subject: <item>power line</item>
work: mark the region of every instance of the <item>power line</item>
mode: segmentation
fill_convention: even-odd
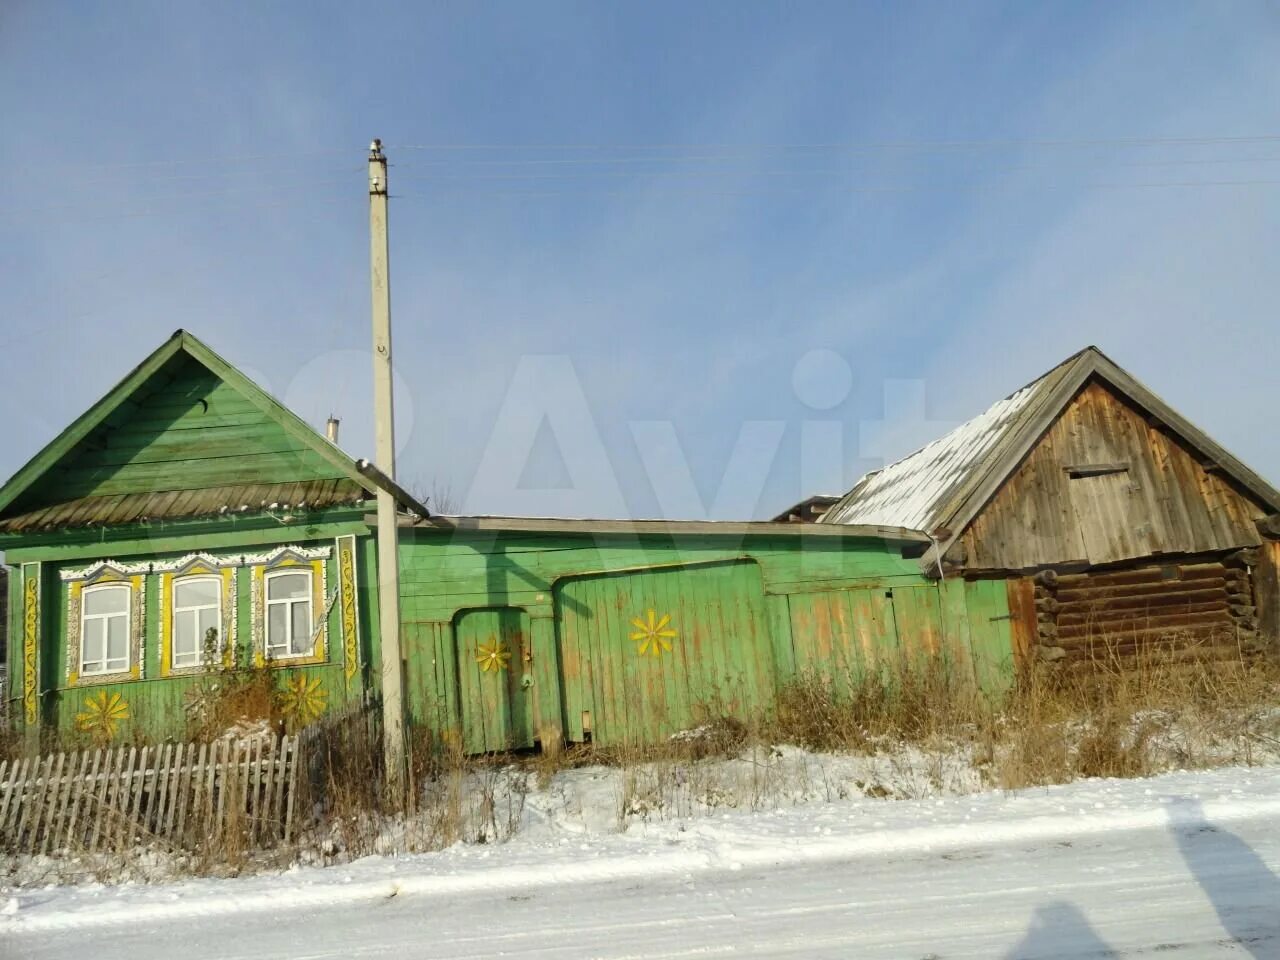
[[[1248,180],[1135,181],[1131,182],[1083,182],[1071,184],[1052,184],[1028,185],[1041,190],[1190,188],[1197,187],[1251,187],[1280,185],[1280,179]],[[982,183],[944,184],[934,183],[883,185],[843,185],[831,188],[829,192],[868,193],[906,193],[925,190],[964,189],[993,189],[1007,184]],[[665,192],[701,197],[742,198],[763,196],[769,190],[708,190],[701,187],[690,186],[682,189],[678,186]],[[583,191],[560,190],[514,191],[487,191],[488,195],[496,197],[560,197],[581,196]],[[431,194],[392,193],[394,199],[428,200],[437,199],[444,193],[468,193],[464,184],[457,184]],[[602,193],[628,195],[632,191],[613,188],[592,190],[593,195]],[[782,187],[781,192],[788,190],[809,192],[809,187]]]
[[[265,196],[274,197],[287,190],[309,191],[318,186],[350,183],[346,178],[326,178],[312,181],[294,181],[286,184],[266,185],[260,188],[178,193],[166,195],[147,196],[137,199],[147,203],[168,203],[176,201],[211,199],[254,199]],[[14,208],[0,211],[0,217],[40,215],[62,211],[83,209],[87,205],[84,201],[38,208]],[[354,190],[351,195],[339,195],[331,198],[332,202],[358,199],[362,194]],[[317,202],[329,202],[324,198],[305,195],[299,195],[296,200],[313,200]],[[258,206],[267,207],[291,204],[293,199],[274,203],[263,203]],[[133,214],[121,213],[108,216],[129,216]],[[104,202],[110,203],[115,200],[104,198]],[[133,202],[133,198],[128,198],[123,202]]]
[[[499,144],[453,143],[421,144],[388,144],[387,150],[447,151],[542,150],[548,151],[673,150],[736,150],[757,152],[805,150],[939,150],[1007,148],[1024,148],[1170,146],[1181,146],[1280,142],[1280,133],[1238,136],[1158,137],[1047,139],[976,139],[901,141],[858,141],[817,143],[649,143],[572,143],[550,144],[516,143]]]
[[[558,181],[604,179],[643,180],[649,178],[692,179],[738,177],[778,177],[783,178],[860,176],[867,172],[856,168],[805,168],[756,170],[652,169],[638,171],[582,170],[559,173],[459,173],[449,172],[420,175],[400,173],[395,180],[422,183],[517,181]],[[1037,169],[1033,166],[1015,165],[971,171],[976,175],[1011,173]],[[1178,165],[1177,161],[1159,161],[1151,163],[1107,164],[1102,166],[1157,166]],[[1280,162],[1280,157],[1255,158],[1251,162]],[[975,177],[952,185],[961,186],[982,182]],[[1223,160],[1214,162],[1223,163],[1246,162]],[[905,188],[911,188],[912,184],[899,184]],[[1209,183],[1227,181],[1195,181]]]
[[[433,167],[445,169],[470,166],[483,167],[610,166],[637,164],[715,163],[724,162],[746,163],[759,161],[760,157],[725,155],[688,155],[676,157],[648,156],[644,157],[590,158],[537,158],[515,159],[470,158],[411,161],[392,164],[398,170],[421,170]],[[1097,162],[1115,166],[1166,166],[1270,162],[1280,161],[1280,156],[1253,156],[1249,157],[1207,157],[1145,160],[1121,160],[1101,159]],[[1031,164],[1023,164],[1016,167],[999,169],[1014,169],[1029,168]],[[820,153],[802,156],[822,156]],[[774,158],[788,160],[792,158]]]
[[[340,155],[351,156],[353,147],[331,149],[264,154],[256,154],[225,156],[212,156],[173,158],[160,158],[144,160],[107,163],[70,163],[54,164],[45,168],[48,171],[56,172],[80,169],[116,169],[125,170],[161,166],[179,166],[205,164],[230,164],[267,161],[280,162],[305,157],[311,157]]]

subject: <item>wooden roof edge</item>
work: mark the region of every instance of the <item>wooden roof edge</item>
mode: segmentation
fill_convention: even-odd
[[[1096,347],[1087,347],[1051,369],[1028,386],[1047,379],[1057,372],[1059,378],[1019,414],[1012,429],[1007,431],[985,460],[983,468],[962,484],[950,500],[936,509],[932,522],[933,531],[946,530],[948,536],[938,538],[941,555],[960,536],[981,509],[1048,429],[1054,420],[1084,385],[1091,369],[1094,355],[1102,356]]]
[[[404,527],[422,530],[471,532],[550,532],[611,534],[770,535],[878,539],[909,543],[930,543],[930,539],[925,532],[890,526],[831,524],[825,525],[770,521],[713,521],[642,519],[589,519],[477,516],[446,516],[434,515],[427,519],[405,516],[399,517],[399,524]],[[372,525],[377,522],[375,515],[368,515],[365,520]]]
[[[936,514],[934,530],[945,530],[947,536],[937,538],[920,560],[922,569],[936,576],[941,559],[1071,401],[1094,376],[1102,379],[1123,396],[1159,420],[1190,446],[1197,449],[1219,464],[1223,471],[1272,510],[1280,513],[1280,492],[1209,437],[1207,433],[1186,419],[1135,377],[1112,360],[1098,346],[1090,345],[1046,373],[1045,377],[1063,367],[1062,377],[1033,408],[1025,411],[1019,422],[988,458],[988,467],[971,483],[965,484],[948,506]]]
[[[432,515],[426,505],[420,501],[375,465],[366,459],[361,459],[356,462],[357,469],[381,490],[389,494],[398,504],[415,517],[421,520],[431,519]]]
[[[933,443],[950,435],[950,431],[879,469],[865,472],[853,486],[818,522],[837,523],[841,521],[829,519],[857,500],[860,493],[877,475],[920,454]],[[1092,351],[1100,353],[1096,347],[1091,345],[1078,350],[1049,369],[993,403],[975,416],[981,416],[997,404],[1011,399],[1020,393],[1047,380],[1056,374],[1063,378],[1071,366],[1079,362]],[[967,498],[969,487],[984,475],[982,470],[973,480],[962,482],[950,498],[933,507],[930,527],[935,531],[948,525],[941,518],[951,515]],[[996,451],[1001,450],[1018,428],[1007,432],[1005,438],[996,446]],[[1021,419],[1029,416],[1039,405],[1035,404],[1021,415]],[[994,451],[987,459],[988,465],[999,459]],[[953,429],[959,429],[973,420],[971,419]]]
[[[139,363],[102,397],[32,457],[0,489],[0,513],[9,506],[52,466],[97,427],[143,383],[183,348],[184,331],[179,330]]]
[[[1151,390],[1095,347],[1094,372],[1146,410],[1189,445],[1217,464],[1225,474],[1247,490],[1272,511],[1280,512],[1280,491],[1211,438],[1208,433],[1187,419]]]

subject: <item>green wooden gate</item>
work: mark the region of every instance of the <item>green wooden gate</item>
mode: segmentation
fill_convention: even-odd
[[[597,743],[650,742],[719,715],[743,716],[773,700],[775,669],[759,568],[753,560],[724,562],[574,578],[558,582],[554,594],[566,736],[571,742],[591,739]]]
[[[462,610],[455,619],[454,634],[456,639],[463,745],[467,753],[480,753],[531,747],[534,742],[530,665],[531,653],[528,615],[523,610],[512,608]]]

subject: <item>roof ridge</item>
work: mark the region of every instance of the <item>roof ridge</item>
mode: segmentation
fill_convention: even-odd
[[[908,453],[878,468],[865,472],[854,485],[854,489],[864,479],[893,467],[916,456],[932,446],[941,442],[989,413],[1000,404],[1011,400],[1019,394],[1038,384],[1055,372],[1068,365],[1087,353],[1093,352],[1105,358],[1105,354],[1096,345],[1087,345],[1005,396],[994,401],[972,416],[957,424],[949,430]]]

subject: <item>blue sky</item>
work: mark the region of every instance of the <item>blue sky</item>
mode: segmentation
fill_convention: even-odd
[[[357,4],[7,3],[0,8],[0,265],[0,378],[8,397],[0,469],[7,476],[176,328],[189,328],[316,424],[337,412],[350,453],[371,453],[365,145],[378,135],[391,156],[393,313],[400,384],[400,479],[424,489],[445,488],[469,511],[764,517],[816,488],[835,490],[970,416],[1086,344],[1095,343],[1274,482],[1280,480],[1273,416],[1280,289],[1280,8],[1272,3],[523,3]],[[528,444],[500,429],[499,417],[544,398],[587,406],[585,417],[522,424]],[[831,452],[801,469],[805,421]]]

